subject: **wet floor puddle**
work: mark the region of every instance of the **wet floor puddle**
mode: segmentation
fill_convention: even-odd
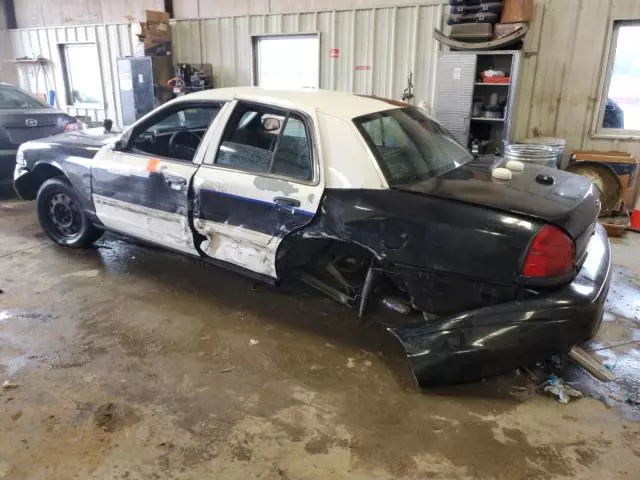
[[[595,338],[585,347],[616,375],[615,381],[606,383],[597,381],[582,369],[576,366],[569,366],[566,373],[566,379],[585,394],[601,400],[607,405],[620,407],[627,417],[640,420],[640,278],[631,270],[625,267],[615,266],[613,270],[613,279],[605,306],[605,312],[601,326]]]
[[[68,322],[59,322],[56,316],[46,312],[14,309],[0,310],[0,366],[5,376],[10,377],[33,365],[45,365],[51,368],[65,368],[84,365],[90,360],[86,353],[86,349],[76,348],[75,340],[77,331],[75,325]]]

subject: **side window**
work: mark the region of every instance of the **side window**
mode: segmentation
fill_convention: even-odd
[[[294,116],[289,116],[286,120],[284,125],[279,143],[273,160],[272,173],[307,181],[311,180],[313,175],[312,160],[306,129],[302,120]]]
[[[215,163],[219,165],[241,170],[259,173],[270,173],[307,181],[311,180],[313,175],[313,166],[311,152],[307,130],[303,121],[298,115],[291,113],[284,115],[280,112],[260,107],[239,105],[234,113],[225,132]]]
[[[221,106],[217,105],[209,105],[205,106],[190,106],[175,110],[160,118],[132,137],[133,152],[164,157],[188,162],[192,161],[201,142],[209,126],[220,110]]]

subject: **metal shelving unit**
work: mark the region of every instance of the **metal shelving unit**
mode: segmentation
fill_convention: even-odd
[[[503,150],[505,144],[509,143],[513,119],[513,112],[520,68],[520,51],[466,51],[462,52],[450,51],[440,53],[436,92],[436,118],[464,145],[469,147],[473,139],[486,140],[488,153]],[[503,118],[480,117],[473,109],[474,99],[485,105],[490,103],[491,94],[497,94],[499,104],[503,106]],[[510,75],[510,83],[493,83],[481,81],[480,72],[491,68],[503,70]]]

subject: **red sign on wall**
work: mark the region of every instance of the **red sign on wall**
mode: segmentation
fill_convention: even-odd
[[[339,48],[331,48],[330,51],[329,57],[333,59],[335,59],[339,58],[340,54],[340,52]]]

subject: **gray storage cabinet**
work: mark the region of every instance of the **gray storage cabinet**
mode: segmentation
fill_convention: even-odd
[[[440,53],[437,78],[435,116],[455,137],[463,145],[468,148],[472,138],[484,137],[490,142],[488,148],[493,151],[501,151],[510,140],[511,127],[513,122],[513,108],[517,86],[520,55],[520,51],[469,51],[461,52],[449,51]],[[473,115],[473,100],[488,103],[492,93],[497,93],[500,103],[505,104],[503,118],[487,118],[481,115]],[[493,84],[482,82],[480,72],[490,68],[509,72],[511,78],[509,84]]]

